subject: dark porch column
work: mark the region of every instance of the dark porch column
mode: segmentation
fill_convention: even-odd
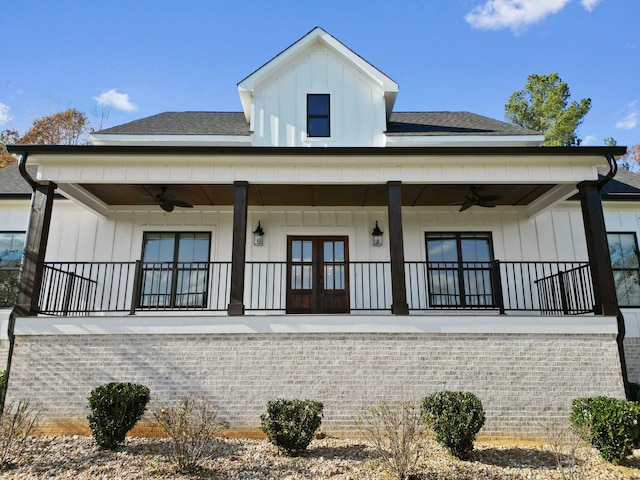
[[[26,239],[22,268],[14,313],[18,316],[36,315],[38,311],[38,304],[43,276],[45,256],[49,233],[53,200],[56,184],[51,182],[35,185],[32,197],[29,224]]]
[[[409,310],[406,298],[405,270],[403,240],[402,213],[401,182],[397,181],[387,181],[388,193],[388,205],[389,239],[392,291],[392,313],[398,315],[409,315]]]
[[[599,188],[596,181],[585,181],[578,185],[590,265],[592,271],[595,302],[595,313],[601,315],[617,315],[619,311],[610,257]]]
[[[629,390],[624,349],[625,323],[618,304],[616,291],[607,238],[599,186],[597,181],[586,181],[578,184],[590,266],[591,268],[594,293],[594,314],[616,316],[618,327],[617,343],[626,395],[629,399]]]
[[[233,225],[232,258],[231,277],[230,300],[228,307],[228,315],[244,315],[244,306],[243,302],[244,294],[245,266],[246,242],[247,222],[248,200],[248,182],[244,181],[236,181],[234,184],[234,202]]]

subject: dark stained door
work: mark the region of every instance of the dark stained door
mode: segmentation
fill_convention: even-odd
[[[348,247],[348,241],[346,236],[289,236],[288,240],[287,313],[349,313]]]

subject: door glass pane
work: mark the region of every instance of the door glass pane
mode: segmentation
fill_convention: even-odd
[[[294,262],[298,262],[302,261],[302,242],[297,240],[291,242],[291,261]]]
[[[311,262],[313,258],[312,255],[313,255],[312,242],[313,241],[303,241],[302,249],[303,257],[303,261],[306,262]]]
[[[489,243],[489,239],[479,236],[475,238],[461,238],[462,257],[462,261],[467,262],[487,262],[491,261],[491,255]]]

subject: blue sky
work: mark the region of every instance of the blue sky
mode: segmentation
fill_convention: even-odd
[[[640,0],[323,0],[241,0],[8,0],[3,7],[4,33],[0,48],[0,130],[12,128],[24,131],[35,118],[69,108],[81,109],[95,124],[101,104],[110,112],[104,128],[165,111],[241,111],[236,83],[318,25],[395,80],[400,86],[395,111],[468,111],[504,120],[504,106],[512,92],[523,88],[528,75],[557,72],[570,86],[572,99],[592,98],[592,108],[579,130],[584,145],[599,145],[610,135],[621,145],[640,144]]]

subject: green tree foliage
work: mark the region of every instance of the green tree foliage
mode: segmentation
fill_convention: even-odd
[[[31,144],[54,145],[76,145],[88,143],[87,135],[90,129],[89,121],[85,113],[75,109],[67,109],[67,110],[34,120],[32,125],[22,136],[17,130],[5,130],[0,133],[0,167],[17,163],[17,158],[6,151],[6,144]]]
[[[545,133],[545,146],[573,146],[581,144],[581,140],[577,135],[577,129],[591,108],[591,99],[583,99],[569,103],[570,93],[568,85],[560,79],[556,72],[549,75],[529,75],[524,89],[513,93],[505,107],[505,118],[515,124]]]

